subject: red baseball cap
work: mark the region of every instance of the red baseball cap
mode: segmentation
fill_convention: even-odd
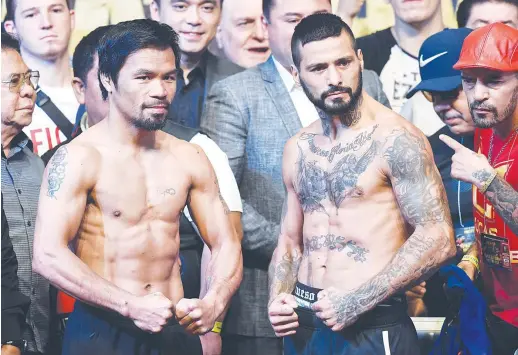
[[[494,23],[475,30],[464,40],[459,60],[452,68],[459,70],[474,68],[481,68],[505,72],[518,72],[518,30],[506,25],[502,23]]]

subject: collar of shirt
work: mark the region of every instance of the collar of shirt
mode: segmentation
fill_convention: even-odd
[[[281,79],[283,82],[285,86],[290,93],[295,89],[297,85],[291,73],[285,68],[272,56],[274,64],[280,75]]]
[[[16,154],[23,150],[26,146],[32,153],[33,149],[33,143],[23,131],[14,137],[10,144],[10,150],[9,155],[7,158],[5,155],[4,150],[2,145],[2,151],[1,153],[3,158],[7,159],[12,157]]]
[[[85,111],[82,116],[80,120],[80,128],[82,132],[84,132],[89,128],[88,119],[88,115],[86,111]]]
[[[203,54],[198,64],[191,70],[187,76],[189,82],[188,86],[189,85],[194,81],[197,79],[204,80],[206,75],[207,60],[208,54],[207,53]],[[181,79],[182,83],[182,86],[185,86],[185,78],[182,71]]]

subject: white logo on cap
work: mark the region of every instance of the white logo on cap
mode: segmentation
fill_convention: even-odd
[[[434,60],[448,53],[447,51],[444,52],[440,53],[429,58],[425,60],[423,60],[423,56],[421,54],[419,61],[420,68],[425,66]]]

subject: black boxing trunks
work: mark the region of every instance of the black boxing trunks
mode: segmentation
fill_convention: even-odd
[[[334,332],[319,319],[311,309],[311,305],[317,301],[317,295],[320,290],[297,282],[294,292],[298,305],[296,312],[298,316],[299,327],[295,335],[284,337],[284,355],[363,355],[367,354],[384,355],[415,355],[420,353],[419,345],[416,330],[411,319],[407,314],[407,304],[404,296],[393,296],[377,306],[372,310],[363,314],[356,323],[338,332]]]
[[[115,312],[94,307],[76,301],[74,309],[68,320],[62,348],[62,355],[202,355],[202,348],[199,336],[189,334],[174,319],[167,324],[161,332],[152,334],[141,330],[130,319],[126,318]]]

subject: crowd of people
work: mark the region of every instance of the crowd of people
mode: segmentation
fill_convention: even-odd
[[[412,317],[444,317],[446,322],[437,344],[449,342],[448,326],[458,325],[458,337],[436,354],[514,354],[518,349],[518,141],[518,0],[462,0],[457,9],[458,28],[445,28],[440,0],[390,0],[396,20],[392,27],[357,38],[351,27],[360,8],[354,0],[341,0],[334,15],[331,0],[153,0],[149,4],[147,17],[96,27],[70,49],[76,10],[70,0],[7,0],[1,40],[2,218],[2,354],[63,355],[119,354],[292,355],[420,354],[420,346]]]

